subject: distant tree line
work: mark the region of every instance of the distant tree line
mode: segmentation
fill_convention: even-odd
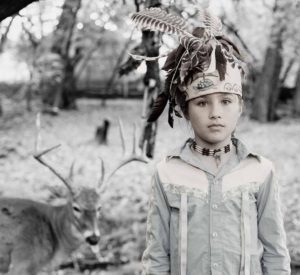
[[[292,0],[275,0],[271,7],[265,1],[255,0],[255,5],[260,4],[265,11],[265,16],[269,27],[261,34],[257,33],[251,40],[260,39],[266,46],[260,51],[264,53],[258,59],[253,52],[250,39],[240,32],[247,27],[235,22],[230,22],[231,17],[224,13],[221,15],[227,32],[244,47],[247,53],[252,59],[249,64],[249,73],[250,77],[247,84],[250,95],[252,118],[263,122],[276,120],[279,116],[277,111],[280,97],[285,93],[283,97],[287,97],[287,89],[284,85],[293,68],[298,67],[296,74],[296,79],[294,87],[288,90],[292,91],[291,115],[300,116],[300,78],[299,43],[300,31],[298,27],[299,23],[300,4]],[[93,37],[93,46],[87,46],[76,42],[80,33],[76,26],[84,19],[89,18],[89,14],[79,20],[78,13],[84,11],[82,0],[65,0],[62,7],[62,11],[58,19],[58,23],[49,40],[47,40],[48,48],[47,53],[40,52],[41,45],[46,38],[37,38],[24,23],[23,26],[34,53],[31,64],[31,82],[34,82],[34,74],[37,69],[42,73],[40,87],[44,105],[55,113],[58,109],[76,109],[76,99],[73,94],[76,88],[77,71],[82,71],[91,58],[94,52],[105,48],[101,34],[105,32],[105,27],[96,30],[90,27],[90,35],[82,37],[83,41]],[[129,48],[132,42],[131,37],[124,41],[122,49],[114,55],[112,71],[107,83],[107,93],[111,92],[120,71],[121,75],[130,73],[140,65],[142,61],[135,61],[131,58],[124,62]],[[157,62],[146,62],[146,73],[144,77],[145,105],[143,116],[150,107],[157,93],[161,88],[161,81],[159,75],[159,67]],[[11,20],[7,26],[6,32],[2,32],[0,43],[0,53],[6,40],[10,25],[13,24],[14,17],[22,8],[35,1],[29,0],[2,0],[0,4],[0,21],[11,16]],[[140,55],[154,56],[159,55],[161,35],[153,32],[142,31],[142,41],[133,48],[133,52]],[[252,14],[248,12],[247,0],[229,1],[236,9],[236,18],[243,18],[251,15],[254,23],[260,15],[253,9]],[[171,12],[187,17],[196,19],[196,15],[184,8],[193,1],[186,0],[179,3],[175,1],[166,8]],[[149,0],[145,1],[122,1],[122,5],[127,7],[131,3],[132,11],[152,7],[160,7],[165,8],[159,0]],[[107,17],[107,13],[97,11],[99,19]],[[123,14],[109,19],[116,20],[129,15]],[[88,25],[86,21],[81,24],[86,34]],[[32,83],[27,86],[29,96],[32,88]],[[115,2],[110,7],[110,11],[115,8]],[[152,123],[146,127],[155,128]],[[27,23],[34,24],[28,18]],[[256,23],[258,27],[260,23]]]

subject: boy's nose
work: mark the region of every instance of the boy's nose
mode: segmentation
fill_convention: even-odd
[[[221,114],[219,109],[218,106],[214,105],[211,107],[209,118],[212,119],[216,119],[221,118]]]

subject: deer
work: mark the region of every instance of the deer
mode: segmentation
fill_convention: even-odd
[[[85,245],[89,246],[96,256],[99,251],[100,232],[99,217],[102,203],[101,196],[106,189],[113,175],[123,166],[133,161],[145,163],[149,161],[146,157],[143,148],[138,154],[136,150],[136,127],[134,127],[133,142],[133,148],[131,154],[126,157],[125,153],[119,164],[107,175],[106,175],[102,158],[100,167],[101,171],[101,175],[95,187],[89,187],[83,186],[78,190],[73,187],[73,171],[74,163],[71,165],[68,177],[64,177],[59,171],[46,160],[45,155],[58,148],[60,144],[43,150],[39,150],[38,146],[40,138],[40,118],[38,114],[36,121],[37,134],[34,157],[37,161],[46,167],[59,178],[68,190],[68,195],[65,204],[57,206],[23,198],[18,198],[4,197],[0,198],[0,274],[15,275],[34,275],[43,270],[53,270],[70,257],[80,246]],[[123,152],[126,151],[123,127],[119,119],[119,126]]]

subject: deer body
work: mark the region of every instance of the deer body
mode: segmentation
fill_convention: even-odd
[[[34,275],[43,268],[52,269],[57,266],[68,258],[72,252],[85,242],[92,246],[97,245],[100,235],[98,225],[97,204],[95,200],[99,196],[95,193],[92,193],[92,189],[84,189],[77,198],[84,199],[89,195],[91,199],[83,205],[77,201],[75,211],[72,201],[62,206],[53,206],[25,199],[11,198],[0,198],[0,273],[12,275]]]

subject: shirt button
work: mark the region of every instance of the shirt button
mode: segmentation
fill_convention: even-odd
[[[218,207],[218,205],[216,204],[212,204],[212,208],[215,209],[219,208]]]
[[[212,235],[215,239],[218,235],[217,232],[213,232]]]
[[[218,263],[213,263],[213,268],[217,268],[218,267]]]

